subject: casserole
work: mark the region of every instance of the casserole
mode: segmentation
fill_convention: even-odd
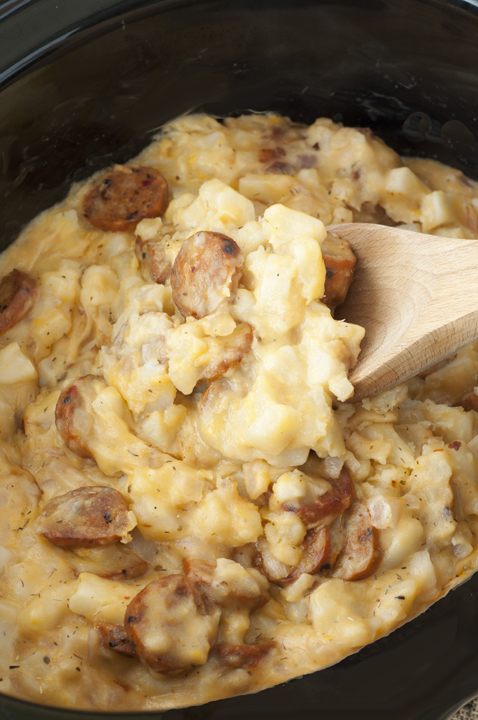
[[[137,19],[136,34],[125,32],[132,17],[111,21],[109,34],[101,25],[85,32],[90,35],[88,59],[92,73],[81,59],[80,36],[71,35],[71,51],[66,54],[64,43],[59,49],[58,65],[49,61],[5,88],[4,107],[12,115],[5,125],[5,175],[16,185],[18,205],[10,201],[5,204],[5,239],[10,231],[14,236],[20,224],[60,196],[63,183],[90,174],[92,170],[131,155],[159,123],[184,111],[203,106],[211,112],[225,113],[235,109],[272,107],[303,121],[319,114],[335,114],[339,108],[346,122],[370,124],[390,142],[386,130],[396,131],[398,121],[405,120],[404,132],[411,140],[426,138],[424,143],[436,141],[438,124],[445,139],[451,137],[456,148],[464,131],[459,121],[444,114],[436,122],[430,120],[432,105],[412,105],[413,92],[408,105],[386,102],[386,90],[390,88],[390,67],[384,59],[376,87],[371,88],[364,68],[383,51],[373,31],[369,38],[369,18],[386,17],[393,25],[405,18],[397,4],[367,6],[368,17],[356,18],[353,27],[360,51],[351,77],[345,80],[343,21],[343,8],[340,16],[325,5],[310,2],[294,8],[294,22],[279,25],[291,10],[287,3],[259,6],[260,25],[253,28],[247,23],[246,6],[235,9],[227,3],[213,3],[204,6],[192,5],[166,3],[144,9],[147,18]],[[305,34],[306,25],[313,21],[339,44],[312,63],[313,38]],[[21,136],[10,123],[19,106],[12,100],[15,87],[27,106]],[[103,61],[117,71],[120,92],[98,69]],[[405,63],[400,63],[402,74],[400,82],[413,90],[416,80]],[[284,64],[285,79],[266,75],[279,58]],[[426,6],[413,2],[419,27],[425,28]],[[225,40],[232,35],[241,39],[241,61]],[[353,86],[360,82],[364,88],[355,109],[351,103]],[[296,86],[291,68],[312,84]],[[81,164],[78,155],[89,158],[90,166],[73,175]],[[132,49],[127,63],[120,34],[126,33],[125,43]],[[465,157],[450,162],[443,144],[439,157],[457,166]],[[212,12],[199,27],[197,12]],[[407,151],[406,137],[394,145],[402,152]],[[179,38],[188,52],[178,57]],[[42,114],[50,96],[53,112]],[[157,35],[153,30],[152,17],[158,18]],[[408,153],[416,154],[415,147],[408,142]],[[323,72],[311,72],[310,67],[328,69]],[[298,42],[303,37],[309,37],[310,45]],[[274,36],[270,46],[264,41],[267,36]],[[65,179],[65,160],[71,176]],[[180,18],[186,23],[178,32]],[[165,12],[152,16],[153,9]],[[466,41],[459,46],[466,53]],[[428,83],[431,88],[433,78],[425,78]],[[50,160],[53,151],[55,171]],[[254,47],[258,56],[252,61]],[[265,72],[258,76],[257,67]]]

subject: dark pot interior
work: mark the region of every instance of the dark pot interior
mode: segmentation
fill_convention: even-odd
[[[401,154],[434,157],[478,179],[478,120],[478,8],[473,2],[431,0],[160,0],[10,0],[0,5],[0,250],[8,245],[27,221],[65,195],[70,184],[113,162],[121,162],[140,150],[166,120],[196,109],[220,115],[250,111],[275,110],[307,123],[324,114],[351,125],[368,126]],[[265,692],[190,709],[154,715],[169,720],[237,720],[257,718],[341,720],[444,720],[478,690],[478,611],[475,598],[478,578],[473,579],[409,625],[330,669]],[[106,717],[98,714],[49,709],[0,696],[0,717],[15,720]]]

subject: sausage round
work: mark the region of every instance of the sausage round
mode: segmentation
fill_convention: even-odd
[[[358,580],[369,576],[375,571],[380,561],[377,533],[371,522],[370,514],[366,505],[356,499],[345,514],[344,525],[345,545],[330,575],[345,580]]]
[[[340,238],[332,233],[328,233],[322,245],[322,255],[326,271],[326,275],[324,295],[322,300],[332,311],[344,302],[348,291],[353,281],[356,262],[356,257],[347,241]]]
[[[237,367],[240,363],[245,355],[251,350],[253,338],[253,334],[251,326],[246,323],[240,323],[236,328],[231,335],[224,338],[220,348],[220,353],[209,362],[204,368],[202,374],[202,378],[207,380],[212,381],[217,379],[227,372]]]
[[[159,171],[151,167],[129,166],[118,166],[101,177],[85,196],[83,202],[83,215],[93,227],[101,230],[127,232],[133,231],[141,219],[160,216],[165,212],[168,202],[168,188],[166,180]]]
[[[243,255],[238,245],[229,237],[220,233],[201,231],[184,241],[175,260],[171,274],[172,298],[181,315],[201,318],[215,311],[224,300],[232,296],[236,290],[242,275],[243,265]]]
[[[129,532],[136,525],[134,518],[121,494],[113,488],[100,486],[89,486],[79,488],[60,496],[55,497],[47,503],[38,519],[38,530],[43,536],[57,546],[65,548],[74,548],[103,546],[115,543]]]
[[[88,432],[88,412],[87,408],[88,400],[97,396],[95,386],[103,383],[100,379],[91,375],[86,375],[77,380],[60,394],[55,409],[55,422],[59,434],[69,449],[77,455],[84,458],[93,458],[88,448],[87,438]]]
[[[0,335],[4,333],[10,329],[22,319],[34,305],[37,295],[36,282],[24,272],[15,269],[0,280]]]
[[[310,502],[304,501],[296,503],[287,502],[282,506],[284,510],[295,512],[301,519],[309,530],[311,528],[323,527],[328,525],[351,505],[354,494],[354,485],[345,467],[343,467],[338,478],[335,479],[327,478],[334,488]]]
[[[103,622],[101,623],[96,623],[95,628],[99,634],[101,646],[106,649],[112,650],[120,655],[132,658],[137,656],[136,648],[132,642],[128,638],[125,630],[123,626],[117,625],[110,623]]]
[[[287,584],[295,581],[304,573],[313,575],[322,572],[327,572],[333,566],[345,543],[345,538],[343,530],[343,515],[337,518],[331,525],[319,529],[315,528],[308,531],[303,544],[303,554],[301,560],[293,570],[286,578],[281,580],[281,584]]]
[[[141,237],[137,235],[135,250],[139,263],[143,279],[148,282],[152,280],[158,284],[164,284],[171,274],[171,263],[166,254],[164,244],[160,242],[153,242],[143,241]]]
[[[176,574],[154,580],[148,585],[131,601],[126,610],[124,623],[128,639],[135,645],[138,655],[154,670],[164,673],[183,671],[207,662],[210,650],[216,643],[220,614],[220,610],[211,602],[207,592],[207,585],[190,577],[180,574]]]
[[[471,410],[478,412],[478,396],[474,392],[470,392],[472,393],[465,394],[458,403],[456,403],[457,406],[461,406],[464,410],[468,412]]]
[[[258,583],[256,578],[251,577],[249,582],[244,582],[242,578],[238,584],[230,581],[224,582],[220,575],[215,578],[215,564],[201,559],[194,558],[192,559],[186,558],[183,562],[183,569],[186,575],[203,584],[207,589],[208,598],[216,605],[221,608],[247,610],[256,609],[266,604],[269,599],[267,591]]]
[[[245,645],[226,643],[221,643],[216,646],[214,654],[223,662],[230,666],[238,668],[250,669],[257,668],[260,663],[269,653],[274,646],[274,642],[268,641],[251,645]]]

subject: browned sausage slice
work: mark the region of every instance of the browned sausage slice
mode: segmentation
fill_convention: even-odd
[[[223,341],[220,346],[220,352],[217,357],[212,360],[205,366],[201,377],[210,381],[217,379],[228,371],[237,367],[245,356],[251,349],[253,338],[253,334],[251,326],[245,323],[240,323],[230,335],[222,339]]]
[[[152,280],[158,284],[164,284],[171,274],[172,265],[166,254],[163,242],[153,242],[143,241],[141,237],[137,235],[135,250],[140,266],[143,279],[148,282]]]
[[[285,150],[279,146],[274,148],[261,148],[258,152],[258,161],[261,163],[271,163],[277,160],[281,157],[285,156]]]
[[[281,584],[288,584],[295,581],[304,573],[312,575],[330,570],[343,548],[345,543],[345,539],[343,529],[343,516],[339,516],[330,526],[319,529],[316,528],[308,531],[303,544],[303,554],[301,560],[287,578],[281,580]]]
[[[60,496],[55,497],[47,503],[38,519],[38,530],[46,538],[59,547],[70,548],[93,547],[113,544],[126,535],[136,524],[132,520],[133,516],[121,494],[113,488],[98,486],[88,486],[79,488]]]
[[[199,417],[203,416],[207,417],[214,414],[216,411],[216,406],[223,396],[223,395],[231,390],[231,386],[227,379],[221,377],[210,384],[203,394],[198,405]]]
[[[461,406],[466,412],[473,410],[478,412],[478,396],[474,392],[470,392],[472,393],[465,394],[458,403],[455,404],[455,406]]]
[[[128,638],[125,630],[123,626],[103,622],[101,623],[96,623],[95,628],[99,634],[102,647],[113,651],[123,656],[132,658],[134,657],[138,657],[135,646]]]
[[[185,575],[192,576],[195,580],[200,582],[207,586],[212,580],[214,576],[215,564],[212,562],[203,558],[185,557],[183,561],[183,570]]]
[[[203,231],[197,233],[184,241],[175,260],[171,275],[172,298],[179,311],[184,317],[190,316],[201,318],[215,311],[223,300],[233,295],[242,276],[243,262],[243,255],[238,245],[229,237],[220,233]]]
[[[91,458],[92,456],[88,448],[87,439],[89,426],[87,405],[89,400],[93,400],[97,393],[97,387],[103,384],[99,378],[91,375],[87,375],[80,378],[62,392],[57,402],[55,410],[55,423],[60,436],[71,451],[83,458]]]
[[[148,563],[138,556],[133,550],[121,543],[95,548],[80,549],[66,556],[66,560],[73,570],[76,576],[83,572],[89,572],[110,580],[126,580],[135,579],[144,575],[148,570]]]
[[[165,673],[181,671],[203,664],[207,661],[210,650],[216,643],[220,615],[220,611],[211,601],[207,592],[207,585],[190,577],[178,574],[154,580],[141,591],[130,603],[125,614],[125,625],[127,636],[136,647],[139,656],[154,670]]]
[[[280,161],[274,161],[266,170],[267,173],[272,174],[293,175],[295,171],[294,167],[289,163],[284,162]]]
[[[325,493],[317,498],[312,502],[308,502],[306,498],[302,501],[296,503],[288,502],[282,506],[284,510],[295,512],[301,519],[308,528],[321,527],[325,526],[329,524],[349,507],[352,501],[354,494],[354,485],[345,467],[343,467],[339,476],[337,479],[328,479],[333,486],[332,490]]]
[[[36,282],[24,272],[15,269],[0,280],[0,335],[12,328],[18,322],[25,317],[34,304],[37,296]]]
[[[321,246],[322,254],[326,270],[325,293],[322,300],[332,311],[344,302],[348,291],[353,280],[356,262],[356,258],[348,242],[329,232]]]
[[[345,580],[358,580],[369,576],[375,571],[380,561],[380,556],[378,545],[377,531],[373,527],[368,509],[365,504],[355,499],[352,505],[345,514],[344,523],[345,545],[330,575]]]
[[[303,544],[303,554],[301,560],[290,574],[285,578],[281,580],[281,584],[288,584],[293,582],[299,578],[303,573],[314,574],[318,573],[327,563],[330,553],[330,534],[328,528],[325,527],[321,529],[312,529],[307,534]]]
[[[251,669],[257,668],[260,663],[269,653],[274,646],[274,642],[263,642],[252,645],[243,645],[227,643],[221,643],[216,646],[214,653],[221,661],[230,666],[238,668]]]
[[[83,214],[92,226],[101,230],[126,232],[133,231],[141,219],[160,216],[165,212],[168,202],[168,191],[167,182],[160,172],[151,167],[127,166],[117,166],[100,178],[97,182],[85,196],[83,202]]]
[[[193,578],[208,588],[207,591],[208,596],[213,603],[221,608],[236,609],[242,610],[245,609],[252,610],[261,607],[267,603],[270,598],[267,592],[253,583],[250,585],[244,584],[234,587],[230,583],[222,581],[220,576],[215,579],[215,565],[202,559],[191,558],[186,558],[183,562],[183,567],[185,574]]]

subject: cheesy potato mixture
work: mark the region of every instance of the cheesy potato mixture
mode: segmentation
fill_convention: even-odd
[[[0,691],[45,704],[101,710],[169,709],[255,691],[337,662],[417,615],[476,569],[478,548],[478,345],[467,348],[418,378],[356,404],[348,374],[358,358],[364,330],[333,317],[353,278],[355,258],[350,246],[325,229],[330,224],[354,221],[379,222],[417,231],[452,237],[478,238],[478,185],[459,172],[427,160],[403,160],[369,130],[349,128],[321,118],[308,128],[274,115],[251,115],[220,120],[194,114],[171,123],[131,164],[114,167],[73,188],[65,201],[37,217],[0,259]]]

